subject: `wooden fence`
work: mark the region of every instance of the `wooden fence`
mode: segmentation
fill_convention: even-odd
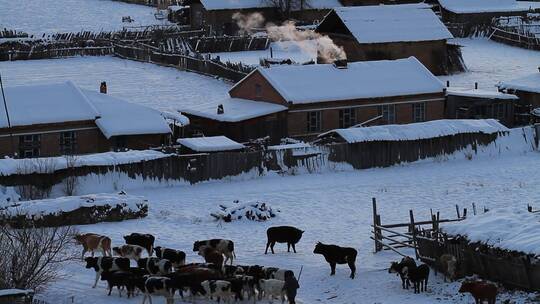
[[[526,32],[518,32],[515,28],[509,27],[496,27],[492,27],[492,32],[489,37],[491,40],[506,44],[523,48],[536,50],[540,50],[540,40],[535,34]]]
[[[227,64],[204,57],[199,58],[181,54],[166,53],[162,52],[157,48],[151,46],[140,44],[126,45],[115,43],[114,48],[114,54],[122,58],[176,67],[180,69],[205,75],[229,80],[233,82],[237,82],[244,78],[249,73],[250,69],[241,65]],[[233,69],[238,66],[241,70]]]
[[[217,37],[195,37],[188,39],[188,42],[194,51],[201,53],[233,52],[243,51],[266,50],[270,43],[269,38],[265,37],[241,36],[223,36]]]

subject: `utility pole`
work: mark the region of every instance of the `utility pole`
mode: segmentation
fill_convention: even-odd
[[[7,120],[10,139],[11,145],[12,156],[16,157],[16,154],[14,146],[13,134],[12,129],[11,122],[7,105],[7,101],[5,97],[5,94],[2,80],[1,71],[0,73],[0,89],[2,94],[3,102]]]

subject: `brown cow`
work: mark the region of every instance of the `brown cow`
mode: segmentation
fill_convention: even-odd
[[[90,233],[85,234],[77,234],[74,238],[77,242],[77,243],[82,245],[83,247],[82,255],[81,259],[84,260],[84,256],[86,252],[90,251],[93,258],[94,256],[94,251],[101,250],[104,256],[112,256],[111,245],[111,239],[108,237],[96,234]]]
[[[495,304],[497,295],[498,294],[498,290],[497,286],[491,283],[479,281],[466,281],[462,283],[462,284],[459,290],[460,293],[468,292],[471,293],[474,298],[476,303],[480,304],[486,301],[490,304]]]
[[[216,265],[220,267],[221,268],[223,264],[224,260],[222,253],[221,253],[214,249],[210,247],[205,247],[201,254],[204,258],[207,263],[211,263]]]

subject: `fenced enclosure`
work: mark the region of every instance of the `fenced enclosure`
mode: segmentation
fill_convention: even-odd
[[[490,39],[499,42],[519,47],[529,49],[540,50],[540,17],[535,14],[530,14],[526,16],[519,16],[501,17],[493,19],[493,24],[491,28],[492,32],[489,36]]]
[[[206,53],[229,52],[264,50],[268,48],[270,41],[268,37],[240,36],[225,36],[217,37],[194,37],[187,40],[195,52]]]

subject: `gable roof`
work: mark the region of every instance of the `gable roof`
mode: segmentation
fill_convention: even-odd
[[[347,69],[340,69],[331,64],[301,65],[285,65],[268,68],[260,68],[256,70],[271,84],[286,101],[295,104],[300,104],[333,101],[412,95],[435,93],[443,93],[445,85],[437,78],[414,57],[404,59],[348,63]]]
[[[527,11],[531,8],[536,8],[540,7],[539,2],[534,2],[510,0],[439,0],[439,4],[445,9],[454,13],[484,13],[507,12],[520,12]]]
[[[99,113],[82,92],[71,82],[64,83],[26,86],[5,87],[5,94],[8,111],[12,127],[19,126],[25,126],[39,124],[47,124],[78,121],[95,120]],[[0,128],[4,128],[8,127],[8,123],[4,105],[0,102]]]
[[[536,93],[540,93],[540,73],[538,72],[533,74],[518,78],[507,81],[500,82],[497,86],[500,90],[509,90],[507,89]]]
[[[98,92],[87,90],[81,90],[100,113],[100,118],[96,119],[95,123],[106,138],[110,138],[114,136],[151,134],[166,134],[171,133],[171,129],[160,112],[151,108],[144,106],[127,102],[123,100],[104,94]]]
[[[177,142],[182,145],[194,151],[199,152],[209,152],[226,151],[239,150],[245,148],[245,146],[224,136],[212,136],[210,137],[184,138],[178,139]]]
[[[337,16],[343,23],[354,37],[360,43],[377,43],[442,40],[453,38],[453,37],[446,27],[435,14],[427,4],[415,4],[387,5],[346,7],[334,8],[333,12],[327,15],[318,27],[325,26],[325,20]]]

